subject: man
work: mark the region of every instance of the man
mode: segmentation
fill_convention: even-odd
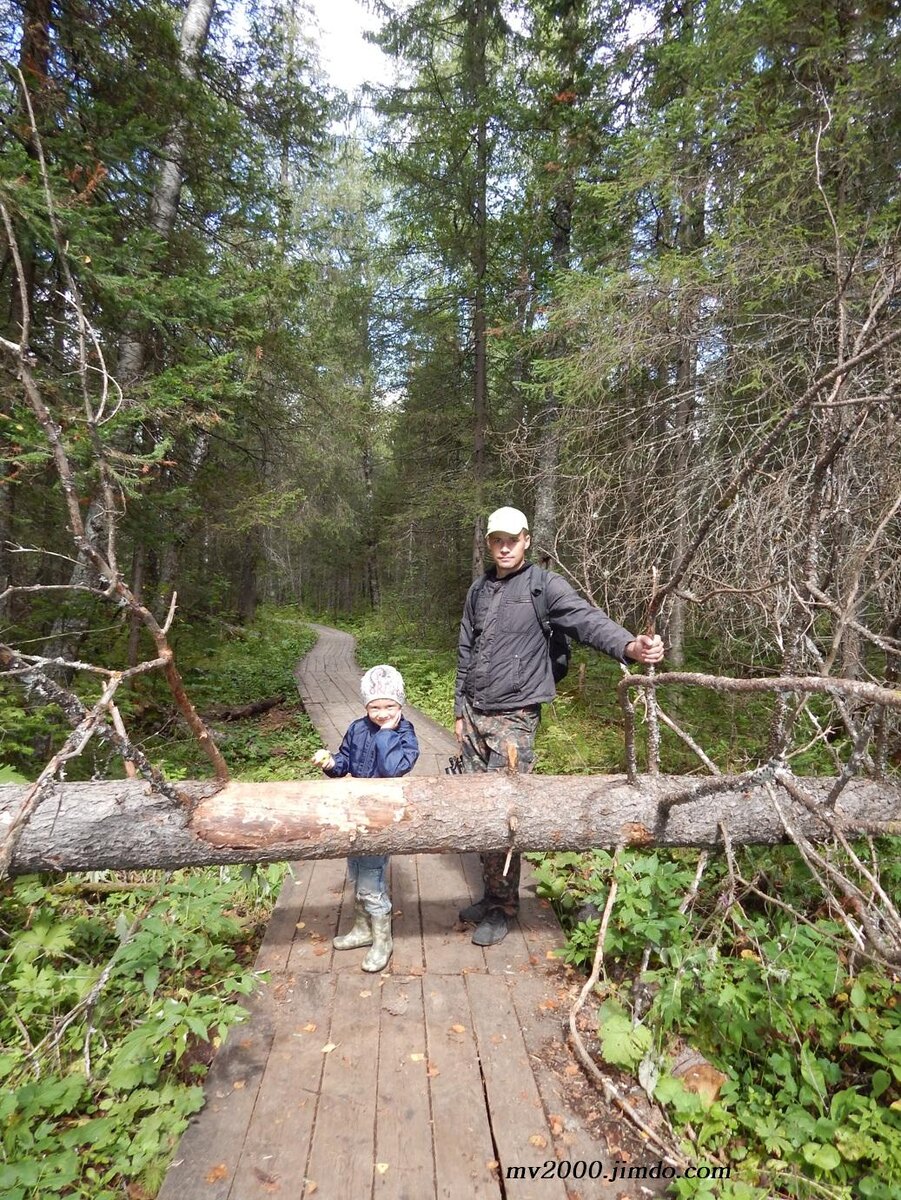
[[[525,558],[531,543],[527,519],[520,510],[503,506],[488,517],[486,541],[494,565],[468,589],[460,630],[455,700],[455,732],[467,772],[511,769],[522,772],[531,771],[541,704],[553,700],[555,689],[548,638],[539,618],[534,596],[547,588],[542,599],[551,627],[622,662],[659,663],[664,655],[660,636],[633,635],[583,598],[559,575],[534,568]],[[482,854],[484,897],[460,912],[460,921],[477,925],[471,941],[484,947],[504,939],[519,904],[520,856],[512,855],[504,876],[505,852]]]

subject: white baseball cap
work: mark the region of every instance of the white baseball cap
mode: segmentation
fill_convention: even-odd
[[[504,533],[516,535],[523,531],[528,531],[529,527],[527,519],[523,512],[511,507],[501,507],[490,514],[487,521],[486,536],[495,533]]]

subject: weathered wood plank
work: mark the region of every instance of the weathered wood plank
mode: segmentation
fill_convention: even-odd
[[[288,959],[288,969],[294,973],[331,971],[335,952],[331,944],[340,923],[340,913],[345,884],[346,865],[344,860],[324,860],[315,862],[313,872]]]
[[[663,1194],[667,1186],[664,1180],[619,1180],[612,1182],[607,1178],[615,1162],[622,1162],[624,1147],[595,1139],[586,1128],[583,1118],[569,1104],[561,1072],[568,1068],[578,1076],[582,1069],[565,1043],[564,1025],[568,1018],[569,992],[565,986],[556,987],[553,978],[546,970],[538,969],[510,980],[510,993],[529,1058],[531,1070],[548,1117],[552,1138],[546,1157],[571,1163],[600,1164],[597,1178],[567,1179],[564,1184],[568,1200],[645,1200],[653,1194]],[[645,1149],[646,1159],[635,1157],[636,1165],[652,1166],[660,1156],[656,1153]],[[607,1110],[608,1104],[598,1091],[595,1102],[598,1109]],[[632,1138],[627,1153],[633,1153],[637,1133],[630,1129],[627,1135]],[[548,1056],[562,1065],[556,1072],[546,1060]]]
[[[314,866],[313,862],[294,862],[289,865],[289,872],[283,883],[258,952],[255,964],[255,971],[283,972],[286,968],[296,929],[307,893]]]
[[[422,929],[417,859],[412,856],[395,857],[390,864],[390,889],[394,913],[393,922],[394,949],[390,968],[393,974],[402,975],[421,974],[424,968]]]
[[[457,926],[457,916],[460,906],[468,903],[469,893],[460,856],[442,855],[420,855],[417,860],[420,888],[424,955],[428,974],[458,975],[465,971],[484,972],[487,968],[484,951],[471,943],[471,930],[461,931]]]
[[[565,1200],[567,1190],[560,1179],[510,1179],[507,1167],[533,1168],[537,1173],[553,1155],[551,1132],[531,1067],[508,981],[492,975],[470,975],[465,979],[491,1119],[492,1135],[496,1146],[507,1197],[511,1200]]]
[[[308,1178],[319,1185],[319,1195],[339,1197],[370,1197],[375,1170],[374,1141],[374,1120],[378,1064],[380,991],[373,981],[349,974],[338,974],[332,1013],[330,1041],[335,1047],[326,1057],[307,1173]]]
[[[442,1200],[499,1200],[503,1194],[498,1180],[494,1147],[485,1103],[479,1059],[473,1034],[469,1000],[462,977],[424,978],[423,995],[427,1035],[427,1070],[430,1086],[436,1172],[436,1196]]]
[[[419,977],[403,978],[396,977],[385,981],[381,994],[381,1015],[376,1113],[376,1141],[375,1160],[386,1169],[376,1168],[373,1193],[374,1200],[424,1200],[435,1195],[435,1172],[428,1078],[425,1064],[426,1040],[421,981]]]
[[[330,1037],[330,1012],[336,980],[331,975],[306,973],[296,977],[289,998],[279,1007],[278,1022],[242,1151],[229,1194],[229,1200],[265,1200],[273,1195],[302,1195],[325,1057],[321,1050]]]
[[[188,1197],[202,1197],[212,1200],[228,1200],[232,1182],[241,1158],[247,1131],[275,1032],[275,1015],[271,999],[265,989],[246,1002],[250,1016],[246,1025],[233,1027],[215,1057],[205,1084],[206,1103],[204,1109],[192,1118],[182,1138],[157,1200],[184,1200]]]

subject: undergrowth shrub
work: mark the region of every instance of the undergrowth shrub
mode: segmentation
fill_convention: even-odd
[[[158,1191],[169,1158],[189,1118],[202,1104],[202,1083],[213,1049],[247,1013],[241,1002],[258,983],[251,964],[286,870],[283,864],[178,871],[23,877],[0,884],[0,1197],[4,1200],[121,1200],[150,1200]],[[319,777],[307,760],[319,741],[297,701],[292,669],[316,638],[295,610],[262,610],[256,624],[245,631],[206,625],[179,630],[179,654],[194,705],[242,704],[284,692],[286,703],[257,721],[214,724],[214,733],[235,776],[241,779]],[[208,774],[208,761],[171,717],[166,689],[142,676],[141,687],[120,693],[126,724],[152,760],[171,778]],[[28,742],[48,731],[40,715],[2,694],[0,708],[19,722],[3,743],[33,750]],[[121,766],[97,754],[82,764],[82,772],[120,775]]]

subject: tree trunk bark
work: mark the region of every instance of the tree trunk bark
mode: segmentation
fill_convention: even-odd
[[[339,857],[351,854],[402,854],[443,852],[580,850],[612,845],[722,847],[721,823],[734,844],[775,844],[786,840],[783,823],[763,790],[750,790],[746,780],[727,790],[684,803],[687,788],[711,782],[669,776],[641,777],[638,787],[629,786],[624,776],[546,776],[492,773],[475,776],[417,777],[270,783],[230,783],[217,792],[215,783],[179,784],[185,802],[181,805],[149,789],[141,780],[58,784],[31,817],[12,856],[10,875],[39,872],[186,867],[192,865]],[[901,786],[856,779],[845,788],[831,818],[846,831],[901,834]],[[832,837],[830,828],[781,790],[779,802],[792,827],[815,841]],[[26,787],[0,786],[0,836],[9,828]],[[813,801],[821,805],[835,780],[803,779],[803,785]]]
[[[487,40],[486,24],[487,16],[483,0],[475,0],[467,15],[470,70],[469,83],[472,101],[479,113],[474,130],[475,161],[474,172],[474,193],[472,198],[473,238],[470,259],[474,282],[472,325],[474,361],[473,384],[474,416],[473,449],[473,478],[478,516],[473,525],[472,578],[476,579],[482,574],[484,550],[482,516],[487,468],[486,454],[488,421],[487,319],[487,279],[488,257],[487,224],[487,197],[489,154],[489,137],[487,120],[483,114],[487,80],[486,62]]]
[[[151,196],[149,218],[150,227],[163,239],[168,241],[174,227],[183,184],[182,161],[184,146],[184,125],[176,125],[171,131],[164,149],[159,173]],[[195,79],[197,71],[197,63],[206,43],[215,0],[190,0],[181,27],[179,69],[186,79]],[[118,373],[119,382],[125,385],[136,379],[142,371],[145,352],[145,341],[140,337],[133,334],[124,338],[120,346]]]

